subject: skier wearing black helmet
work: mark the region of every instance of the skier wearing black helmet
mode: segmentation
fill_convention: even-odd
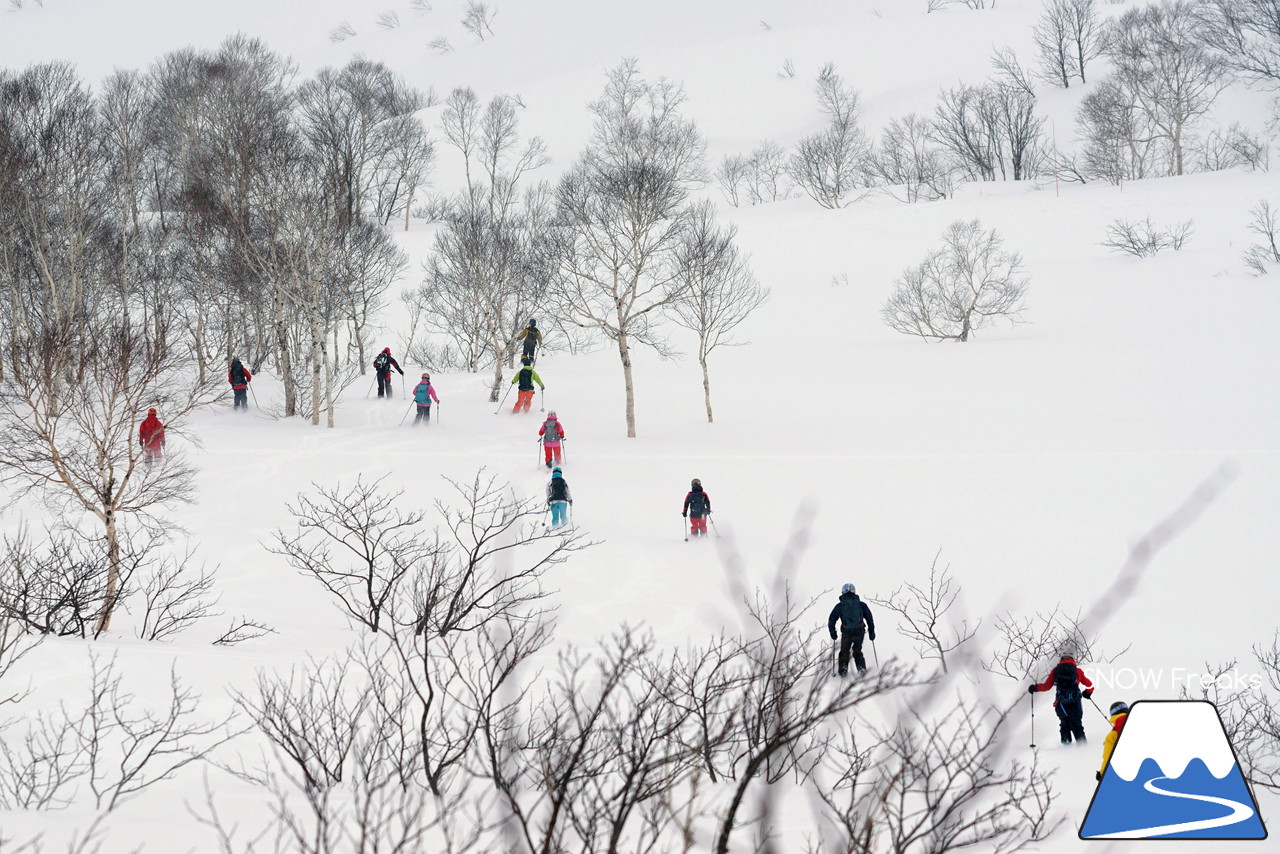
[[[1109,763],[1116,743],[1126,722],[1130,707],[1124,701],[1118,701],[1110,704],[1108,721],[1112,724],[1112,729],[1105,735],[1101,767],[1096,774],[1096,780],[1100,782],[1104,776]]]
[[[1085,743],[1086,737],[1083,725],[1083,699],[1092,698],[1093,685],[1071,654],[1063,654],[1059,662],[1042,683],[1027,686],[1029,693],[1045,692],[1055,689],[1054,709],[1059,719],[1061,743],[1072,744],[1073,737],[1077,744]]]
[[[523,349],[522,356],[531,360],[534,359],[536,349],[542,344],[542,337],[540,332],[536,326],[536,319],[530,319],[527,328],[521,332],[520,338],[523,342]]]

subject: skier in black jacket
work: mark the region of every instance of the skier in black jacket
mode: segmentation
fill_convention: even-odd
[[[377,382],[377,397],[384,398],[384,388],[386,398],[392,398],[391,372],[392,367],[403,376],[404,372],[392,356],[389,346],[383,350],[373,361]]]
[[[840,676],[847,676],[849,660],[851,651],[858,673],[864,673],[867,667],[862,650],[865,624],[865,634],[871,641],[875,640],[876,635],[873,617],[869,608],[856,594],[855,585],[846,582],[842,587],[838,603],[829,616],[828,625],[831,638],[836,639],[836,623],[838,619],[841,624],[840,643],[838,661],[838,672]]]

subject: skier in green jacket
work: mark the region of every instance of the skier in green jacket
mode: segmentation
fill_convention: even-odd
[[[512,379],[512,383],[518,383],[518,396],[512,414],[530,411],[534,393],[534,382],[545,391],[545,385],[531,365],[531,358],[522,358],[522,367]]]

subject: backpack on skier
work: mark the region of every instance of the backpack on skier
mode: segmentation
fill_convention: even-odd
[[[388,374],[390,370],[390,357],[385,353],[381,353],[373,360],[373,366],[378,374]]]
[[[1054,682],[1058,699],[1065,703],[1077,703],[1081,701],[1082,696],[1077,675],[1077,668],[1076,663],[1063,661],[1054,668]]]
[[[231,378],[233,385],[247,385],[247,380],[245,370],[242,364],[238,361],[232,363],[230,371]]]
[[[864,607],[860,599],[855,596],[842,596],[840,600],[840,612],[842,633],[857,635],[861,635],[865,632],[864,623]]]
[[[547,419],[543,427],[543,440],[545,443],[552,444],[560,441],[562,437],[561,429],[558,421],[553,417]]]

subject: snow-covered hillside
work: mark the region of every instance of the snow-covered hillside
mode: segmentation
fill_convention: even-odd
[[[1135,699],[1132,673],[1168,674],[1141,696],[1171,699],[1210,663],[1239,659],[1249,673],[1249,648],[1276,632],[1280,546],[1280,296],[1275,277],[1251,277],[1242,262],[1252,207],[1265,198],[1280,206],[1280,174],[1235,170],[1113,184],[1039,181],[967,183],[951,199],[906,205],[881,192],[836,211],[804,197],[734,209],[711,182],[707,187],[773,298],[739,330],[745,346],[718,350],[710,359],[716,423],[706,423],[697,359],[635,354],[637,438],[626,439],[622,378],[616,347],[572,355],[552,337],[537,367],[548,388],[537,403],[564,421],[576,527],[598,543],[551,571],[557,640],[590,643],[627,623],[650,626],[662,648],[708,638],[741,619],[724,563],[732,550],[742,557],[748,584],[771,585],[793,530],[812,527],[789,578],[798,598],[832,605],[843,581],[872,598],[924,579],[937,552],[961,585],[956,613],[984,624],[976,642],[993,643],[996,614],[1089,609],[1102,599],[1136,541],[1224,465],[1236,474],[1221,496],[1164,550],[1100,629],[1105,649],[1131,648],[1115,665],[1093,668],[1100,703]],[[633,56],[644,75],[681,81],[689,98],[683,110],[707,136],[710,165],[770,138],[787,147],[821,124],[812,82],[827,61],[860,93],[868,132],[909,111],[930,114],[939,89],[989,77],[992,49],[1011,46],[1027,59],[1042,0],[1006,0],[993,9],[925,12],[926,0],[732,0],[632,3],[579,0],[497,0],[491,35],[481,42],[462,28],[463,0],[435,0],[426,12],[404,0],[188,0],[47,0],[0,12],[0,69],[67,59],[91,82],[189,44],[206,49],[241,31],[294,58],[302,77],[360,55],[383,62],[420,89],[519,95],[522,131],[546,138],[551,161],[536,176],[553,182],[585,146],[606,70]],[[196,500],[167,514],[215,573],[220,612],[259,619],[277,633],[233,647],[212,646],[226,618],[196,627],[169,643],[144,643],[122,628],[95,642],[48,638],[4,680],[32,691],[0,716],[18,720],[83,702],[91,656],[116,659],[126,692],[162,700],[171,668],[201,696],[201,713],[226,714],[262,671],[280,673],[350,647],[359,637],[321,587],[266,549],[299,493],[370,477],[404,493],[398,505],[427,511],[483,468],[530,498],[541,496],[548,472],[535,460],[539,415],[513,416],[488,401],[489,373],[432,373],[441,402],[430,430],[401,425],[409,400],[371,400],[363,379],[340,402],[335,429],[206,408],[175,441],[200,467]],[[1000,231],[1031,277],[1023,324],[998,323],[966,343],[927,343],[890,330],[879,314],[897,276],[935,247],[948,223],[970,217]],[[219,851],[216,837],[183,807],[204,803],[203,771],[187,768],[108,817],[102,851]],[[1064,825],[1041,851],[1076,851],[1075,829],[1092,795],[1097,748],[1058,751],[1047,701],[1036,718],[1040,761],[1056,767]],[[1187,247],[1139,260],[1100,245],[1113,220],[1150,218],[1159,225],[1195,221]],[[87,794],[63,811],[0,811],[0,844],[45,833],[54,850],[97,815]],[[1239,85],[1225,93],[1207,125],[1264,129],[1271,111],[1268,93]],[[713,495],[718,537],[686,543],[679,508],[693,476]],[[1075,110],[1087,88],[1043,85],[1036,91],[1059,146],[1072,146]],[[1025,683],[981,673],[985,690],[1017,711],[1013,754],[1029,763]],[[395,238],[412,260],[395,292],[418,285],[437,226],[417,219]],[[257,789],[217,769],[206,772],[226,815],[259,815]],[[917,656],[889,611],[878,610],[878,661]],[[379,345],[396,345],[408,322],[397,298],[378,321]],[[38,501],[5,499],[4,530],[43,516]],[[443,145],[433,189],[456,190],[461,164]],[[802,851],[804,809],[786,823],[784,851]],[[1099,747],[1106,724],[1087,707],[1085,724]],[[1280,799],[1258,792],[1263,818],[1280,813]],[[697,342],[673,327],[672,342],[689,355]],[[265,374],[254,388],[264,403],[277,387]],[[246,735],[241,761],[254,763],[260,748]],[[439,104],[422,113],[438,139]],[[355,33],[335,42],[329,35],[346,22]],[[404,365],[409,383],[425,366]],[[376,23],[394,10],[398,26]]]

